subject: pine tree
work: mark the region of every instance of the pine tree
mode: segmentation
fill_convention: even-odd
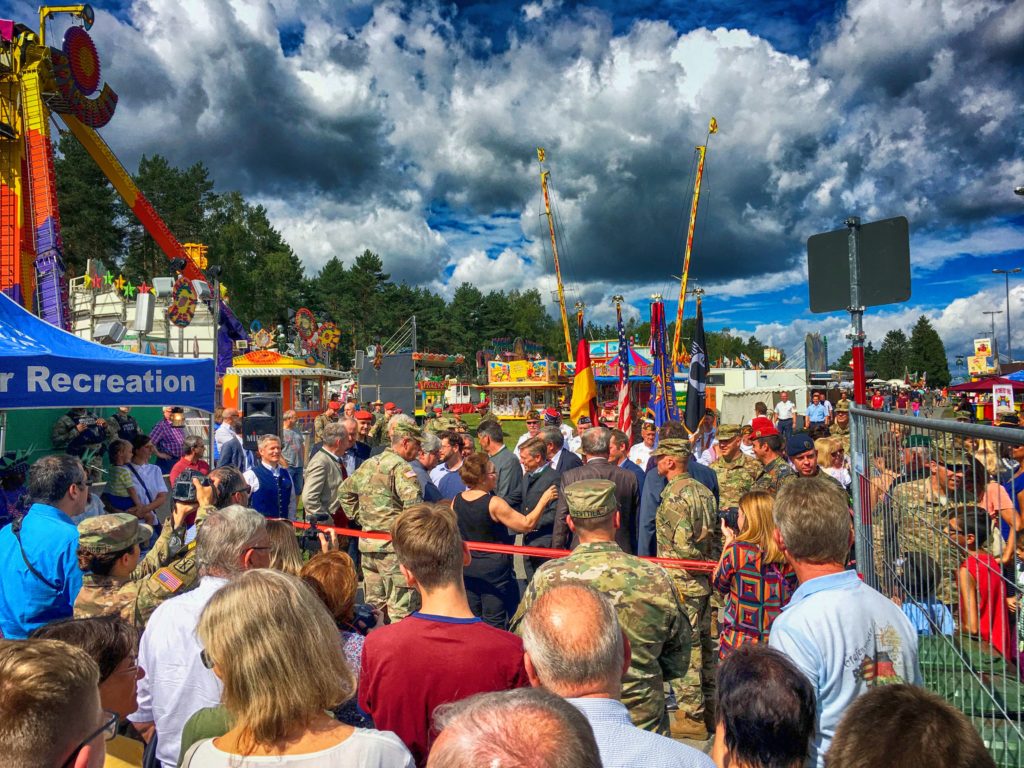
[[[876,375],[883,379],[902,378],[910,363],[910,345],[905,333],[899,329],[894,329],[887,333],[878,352],[876,360]]]
[[[918,371],[919,376],[927,372],[927,384],[931,387],[946,387],[950,381],[950,376],[946,354],[943,342],[926,316],[921,315],[913,328],[910,340],[910,358],[909,365],[912,371]]]

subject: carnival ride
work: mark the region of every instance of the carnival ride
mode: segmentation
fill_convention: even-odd
[[[118,96],[106,82],[100,88],[101,64],[89,31],[95,18],[91,6],[83,4],[40,8],[38,33],[14,21],[0,20],[0,290],[59,329],[70,330],[71,322],[51,136],[51,122],[62,123],[81,144],[182,277],[183,289],[208,294],[201,286],[210,287],[201,246],[180,244],[96,129],[107,124],[115,112]],[[65,32],[60,50],[46,45],[46,21],[55,14],[69,14],[77,24]],[[220,329],[239,327],[222,297],[210,289],[211,304],[219,302]],[[224,369],[224,355],[218,355],[218,369]],[[224,350],[230,360],[230,338]]]

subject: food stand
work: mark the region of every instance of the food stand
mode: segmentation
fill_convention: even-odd
[[[533,409],[558,408],[560,399],[566,394],[566,383],[559,376],[559,363],[544,359],[538,360],[516,360],[508,362],[493,360],[488,362],[488,383],[479,387],[486,391],[490,400],[490,413],[499,419],[521,419],[524,415],[524,399],[529,394]],[[518,400],[519,412],[514,408],[513,399]]]

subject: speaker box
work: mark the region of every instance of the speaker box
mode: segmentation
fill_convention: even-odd
[[[256,453],[259,436],[266,434],[273,434],[280,437],[282,429],[281,411],[281,399],[280,395],[273,396],[269,395],[252,395],[242,400],[243,443],[245,448]]]
[[[154,320],[155,301],[155,297],[153,293],[146,293],[137,295],[134,319],[132,325],[132,330],[139,333],[148,334],[152,332]]]
[[[192,284],[197,296],[197,300],[202,301],[211,299],[212,294],[212,290],[209,284],[203,280],[197,279],[192,281]]]
[[[173,277],[158,277],[152,279],[152,291],[159,297],[167,297],[171,294],[175,280]]]
[[[93,333],[93,340],[98,343],[103,344],[115,344],[122,341],[126,333],[126,328],[121,322],[114,320],[97,323]]]

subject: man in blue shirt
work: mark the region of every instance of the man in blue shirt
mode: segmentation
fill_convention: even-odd
[[[656,516],[662,493],[667,483],[665,479],[657,472],[657,457],[651,456],[648,461],[640,497],[640,506],[638,516],[638,555],[644,557],[653,557],[657,555],[656,534]],[[715,497],[716,505],[720,504],[718,479],[715,471],[695,461],[690,461],[689,472],[692,477],[710,490]],[[668,421],[658,429],[658,439],[676,438],[687,439],[686,429],[680,422]]]
[[[774,503],[775,538],[801,584],[770,629],[769,645],[785,654],[813,684],[817,700],[817,730],[809,755],[809,764],[821,768],[841,716],[858,696],[877,686],[896,683],[921,684],[917,634],[902,610],[880,593],[860,581],[856,572],[843,567],[854,538],[846,495],[836,484],[820,477],[796,477],[780,486]]]
[[[545,591],[528,610],[520,626],[526,672],[532,686],[545,689],[565,698],[582,712],[592,728],[604,766],[644,766],[648,768],[711,768],[715,765],[705,754],[665,736],[636,727],[631,721],[629,712],[620,700],[623,677],[631,662],[630,646],[619,624],[616,610],[608,598],[585,584],[564,584]]]
[[[807,430],[817,427],[822,427],[827,426],[828,414],[828,409],[822,402],[822,398],[820,394],[816,392],[812,394],[812,403],[807,406],[805,417],[805,426]]]
[[[53,455],[44,457],[33,464],[28,474],[28,496],[35,501],[23,518],[0,530],[0,631],[7,639],[25,639],[33,629],[55,620],[72,616],[74,603],[83,583],[77,557],[79,534],[71,518],[84,513],[89,497],[86,472],[80,459],[69,455]]]

